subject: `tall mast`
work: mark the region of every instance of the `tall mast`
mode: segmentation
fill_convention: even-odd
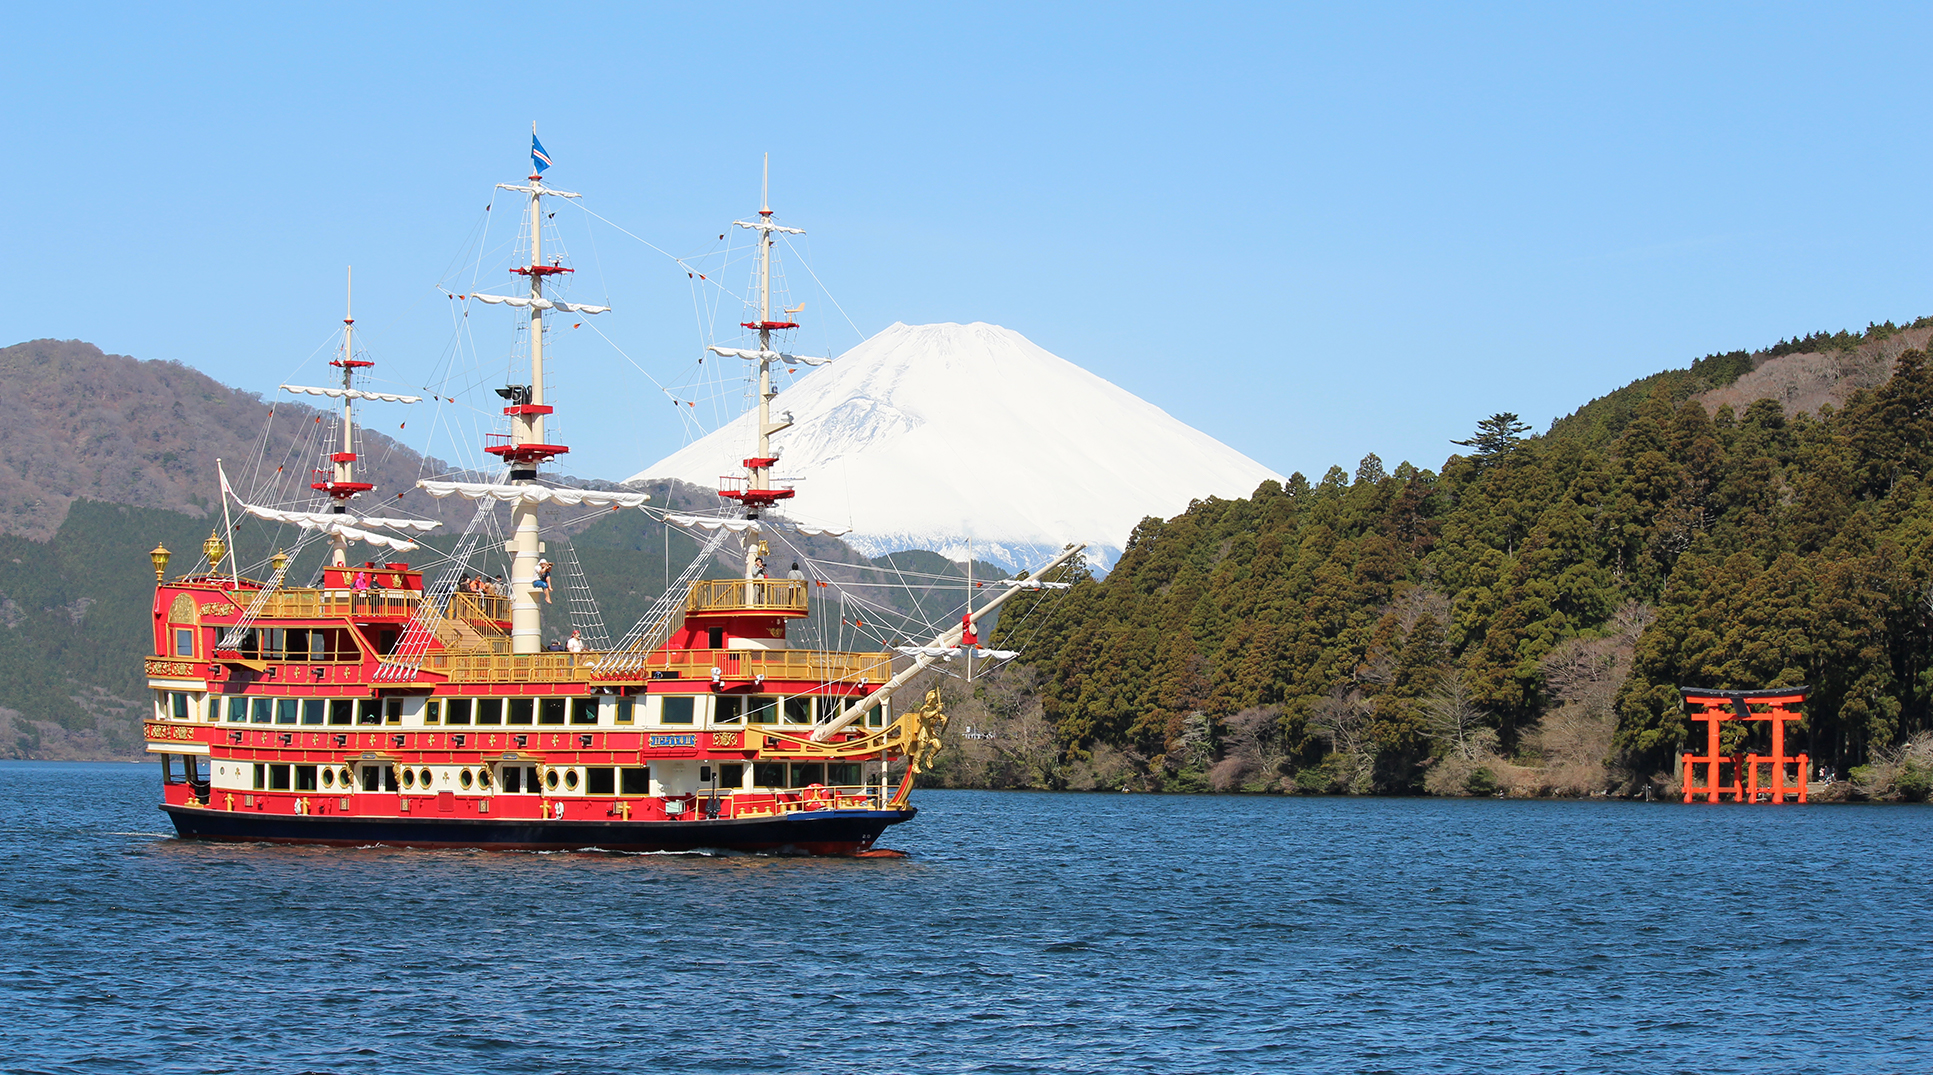
[[[774,233],[804,234],[804,230],[774,225],[769,200],[769,153],[764,156],[759,217],[756,222],[734,221],[734,225],[758,231],[758,321],[741,323],[741,327],[756,330],[759,343],[756,359],[758,366],[758,404],[755,455],[742,461],[746,471],[745,489],[721,490],[721,495],[741,502],[747,520],[757,521],[762,511],[776,501],[793,497],[794,490],[773,488],[770,470],[778,460],[771,447],[771,436],[790,427],[791,420],[773,421],[770,404],[776,394],[772,382],[772,363],[781,357],[772,347],[772,332],[799,328],[795,321],[773,321],[771,306],[770,261]],[[767,551],[756,525],[743,532],[746,577],[753,576],[758,560]]]
[[[544,187],[541,174],[551,163],[537,140],[534,122],[532,134],[532,171],[525,186],[498,184],[502,188],[527,195],[529,263],[509,270],[527,277],[527,294],[518,298],[473,294],[482,301],[527,307],[530,383],[514,384],[496,390],[508,403],[503,412],[512,419],[508,444],[488,445],[485,450],[500,457],[509,468],[508,481],[519,486],[536,481],[539,465],[569,451],[566,446],[546,442],[545,418],[554,409],[545,403],[544,344],[544,310],[554,307],[589,313],[603,312],[604,308],[554,302],[543,297],[543,280],[548,276],[569,273],[574,270],[544,260],[542,248],[543,198],[549,196],[576,198],[575,193]],[[513,653],[534,653],[542,650],[542,617],[535,583],[542,549],[539,537],[538,500],[518,499],[512,509],[511,646]]]
[[[373,485],[355,480],[355,464],[358,458],[354,449],[353,390],[352,382],[356,369],[373,366],[373,361],[355,359],[353,332],[353,266],[346,268],[344,333],[341,356],[330,364],[340,368],[342,377],[341,417],[342,437],[340,449],[330,456],[333,474],[330,480],[312,484],[313,489],[329,493],[333,500],[330,512],[337,514],[347,514],[347,500],[357,494],[372,489]],[[332,535],[330,561],[333,566],[347,566],[347,540],[340,532]]]

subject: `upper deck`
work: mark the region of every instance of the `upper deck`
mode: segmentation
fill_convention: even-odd
[[[160,663],[179,670],[194,661],[213,679],[242,673],[273,684],[342,689],[371,684],[376,667],[394,654],[413,621],[427,628],[434,639],[416,661],[422,675],[411,677],[418,688],[439,683],[514,686],[544,684],[603,686],[683,680],[714,684],[720,689],[761,682],[877,685],[892,676],[891,652],[797,649],[786,646],[784,621],[807,614],[809,581],[796,579],[702,580],[690,584],[683,611],[690,624],[652,652],[554,651],[520,654],[510,652],[510,601],[497,595],[459,592],[442,601],[433,616],[421,617],[425,600],[420,573],[394,564],[329,570],[320,587],[284,587],[263,595],[260,581],[213,576],[190,577],[166,583],[157,591],[153,669]],[[221,639],[253,609],[249,629],[234,649],[217,649]]]

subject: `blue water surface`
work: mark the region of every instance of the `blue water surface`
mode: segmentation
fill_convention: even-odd
[[[167,836],[154,765],[0,763],[0,1072],[654,1072],[1877,1072],[1933,1070],[1933,898],[1927,836],[1933,809],[929,792],[916,796],[923,814],[882,841],[913,853],[905,860],[341,850],[185,843]]]

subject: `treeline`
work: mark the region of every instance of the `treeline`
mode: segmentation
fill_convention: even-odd
[[[1668,384],[1654,385],[1611,436],[1584,422],[1527,440],[1512,415],[1496,415],[1439,474],[1365,458],[1354,472],[1265,483],[1247,500],[1199,500],[1177,518],[1142,522],[1112,574],[1011,609],[995,644],[1022,648],[1032,666],[967,706],[982,728],[952,764],[1028,770],[1008,774],[1017,783],[1261,790],[1634,793],[1651,780],[1667,784],[1686,731],[1676,687],[1813,687],[1802,746],[1838,770],[1895,760],[1912,735],[1928,731],[1933,672],[1933,374],[1918,350],[1902,353],[1889,382],[1817,417],[1787,414],[1773,399],[1712,413]],[[1050,760],[1008,748],[1026,738],[1052,740]]]

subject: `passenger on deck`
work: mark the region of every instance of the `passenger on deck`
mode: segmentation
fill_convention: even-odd
[[[791,568],[788,574],[788,579],[799,580],[804,580],[806,576],[799,563],[795,561],[792,563]]]
[[[582,638],[579,630],[574,629],[566,643],[566,649],[573,653],[581,653],[586,651],[587,647]]]

